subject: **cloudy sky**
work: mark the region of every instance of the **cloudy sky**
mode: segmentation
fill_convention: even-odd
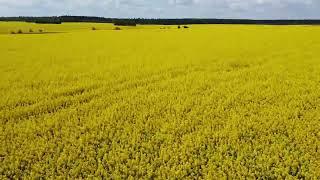
[[[133,17],[156,18],[186,18],[190,17],[199,18],[243,18],[266,19],[320,19],[320,0],[0,0],[0,16],[40,16],[63,15],[85,15],[111,17]]]

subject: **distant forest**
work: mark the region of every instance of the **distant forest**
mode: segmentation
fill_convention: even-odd
[[[182,19],[152,19],[134,18],[130,19],[108,18],[101,17],[81,16],[62,16],[40,17],[31,17],[22,16],[18,17],[0,17],[0,21],[21,21],[37,23],[50,24],[60,24],[64,22],[83,22],[106,23],[113,23],[116,25],[134,26],[138,24],[153,25],[172,25],[195,24],[251,24],[272,25],[320,25],[320,19],[318,20],[264,20],[242,19],[194,19],[190,18]]]

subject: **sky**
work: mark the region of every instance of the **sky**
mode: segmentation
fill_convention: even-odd
[[[0,0],[0,16],[48,16],[71,15],[76,15],[97,16],[119,18],[239,18],[262,19],[320,19],[320,0]]]

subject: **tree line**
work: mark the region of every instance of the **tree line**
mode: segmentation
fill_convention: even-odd
[[[54,24],[60,24],[64,22],[83,22],[106,23],[113,23],[116,25],[134,26],[138,24],[168,25],[172,25],[195,24],[251,24],[272,25],[320,25],[320,19],[312,19],[290,20],[265,20],[243,19],[199,19],[195,18],[173,19],[154,19],[134,18],[128,19],[130,18],[107,18],[103,17],[83,16],[60,16],[40,17],[36,17],[21,16],[17,17],[0,17],[0,21],[21,21],[37,23]]]

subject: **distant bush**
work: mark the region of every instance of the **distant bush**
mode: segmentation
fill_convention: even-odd
[[[15,31],[11,31],[10,33],[12,34],[16,34]]]
[[[43,30],[41,29],[39,29],[39,33],[43,33]]]
[[[17,33],[20,34],[24,33],[23,32],[20,28]]]
[[[93,32],[94,30],[98,30],[94,27],[92,27]]]
[[[33,33],[33,30],[31,29],[28,30],[30,31],[28,32]]]
[[[178,28],[179,29],[182,27],[179,25]]]
[[[190,27],[187,26],[183,26],[185,29]]]
[[[119,27],[115,27],[114,30],[121,30],[121,28]]]

